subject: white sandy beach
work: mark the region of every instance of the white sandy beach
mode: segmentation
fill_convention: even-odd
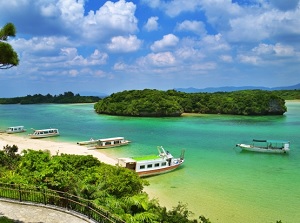
[[[70,143],[64,142],[59,142],[51,141],[51,138],[39,139],[32,139],[27,136],[21,136],[17,134],[0,133],[0,150],[3,150],[3,147],[7,145],[11,146],[14,145],[18,146],[18,153],[21,153],[22,150],[32,149],[33,150],[49,150],[52,155],[60,154],[64,153],[64,154],[87,155],[91,155],[99,159],[101,162],[112,165],[117,165],[117,160],[109,157],[104,154],[99,150],[92,149],[88,147]],[[157,191],[151,190],[150,186],[146,186],[148,187],[144,187],[144,191],[148,194],[151,199],[158,198]],[[163,204],[169,208],[173,206],[167,203]]]
[[[59,142],[51,141],[51,138],[39,139],[32,139],[27,136],[22,136],[15,134],[0,133],[0,150],[2,150],[4,146],[9,145],[9,146],[16,145],[19,149],[19,154],[23,150],[29,149],[36,150],[49,150],[52,155],[60,154],[64,153],[64,154],[87,155],[91,155],[97,158],[102,162],[112,165],[117,165],[117,160],[108,157],[97,150],[92,149],[87,147],[69,143],[63,142]]]

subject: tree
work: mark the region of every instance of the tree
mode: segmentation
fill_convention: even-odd
[[[11,23],[7,23],[1,30],[0,28],[0,69],[8,69],[19,64],[19,61],[17,53],[14,50],[11,45],[5,42],[6,41],[8,40],[8,37],[14,37],[16,32],[15,26]]]

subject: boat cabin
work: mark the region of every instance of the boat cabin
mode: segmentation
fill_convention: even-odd
[[[134,171],[140,175],[141,176],[149,176],[163,173],[168,172],[175,169],[179,166],[184,162],[184,151],[182,151],[180,158],[174,158],[168,151],[166,152],[162,147],[158,147],[159,153],[158,155],[151,155],[139,157],[127,158],[119,158],[118,160],[118,164],[119,166],[127,168]]]
[[[43,138],[57,136],[59,135],[59,133],[58,129],[54,129],[53,128],[49,129],[35,130],[34,131],[32,134],[29,134],[30,138]]]
[[[99,148],[115,147],[116,146],[125,145],[129,143],[129,141],[124,139],[124,137],[112,137],[114,138],[109,138],[99,139],[98,138],[96,147]]]
[[[6,133],[14,133],[25,132],[26,130],[25,131],[24,126],[16,126],[14,127],[9,127],[6,129]]]
[[[58,134],[58,130],[56,129],[46,129],[44,130],[35,130],[33,134],[34,135],[43,135],[54,134]]]
[[[119,158],[119,165],[138,172],[141,171],[157,169],[168,166],[169,164],[168,160],[166,160],[156,155],[150,155],[148,156],[139,157],[131,158]],[[169,159],[170,162],[172,160],[170,159]]]
[[[261,140],[253,139],[253,146],[255,146],[254,144],[258,145],[260,143],[265,143],[265,148],[270,149],[280,149],[288,151],[290,146],[290,142],[289,141],[279,140]]]

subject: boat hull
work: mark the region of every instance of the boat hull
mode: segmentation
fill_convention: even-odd
[[[90,141],[85,141],[77,142],[78,145],[92,145],[97,143],[97,140],[88,140]]]
[[[128,145],[130,142],[131,141],[125,141],[125,142],[118,144],[104,145],[106,146],[97,145],[96,143],[95,148],[97,149],[101,149],[110,148],[122,146]]]
[[[59,134],[46,134],[42,135],[29,135],[31,139],[35,139],[44,138],[52,137],[59,136]]]
[[[131,170],[135,172],[141,177],[145,177],[162,174],[172,171],[176,169],[181,166],[184,162],[184,151],[183,149],[179,158],[174,158],[171,153],[165,150],[162,146],[157,146],[158,151],[158,155],[148,155],[139,157],[125,158],[118,158],[118,165],[122,167],[124,167]]]
[[[177,164],[163,168],[150,170],[145,171],[137,172],[140,177],[147,177],[151,176],[158,175],[162,174],[167,173],[176,169],[184,162],[183,160]]]
[[[25,130],[24,126],[15,126],[13,127],[8,127],[6,131],[4,131],[8,134],[10,134],[19,133],[26,132],[26,128]]]
[[[279,148],[271,148],[259,147],[251,145],[245,144],[237,144],[236,146],[240,148],[245,151],[255,152],[266,153],[267,153],[284,154],[289,152],[289,149]]]
[[[34,133],[30,134],[29,133],[29,137],[33,139],[46,138],[50,137],[59,136],[60,134],[58,130],[59,129],[43,129],[41,130],[35,130]]]
[[[24,130],[14,131],[6,131],[7,134],[11,134],[18,133],[26,132],[25,128]]]

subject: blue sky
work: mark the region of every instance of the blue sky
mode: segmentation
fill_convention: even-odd
[[[0,70],[0,97],[24,96],[28,94],[58,94],[68,91],[79,93],[87,91],[110,94],[119,91],[145,88],[166,90],[170,89],[191,87],[198,88],[230,86],[262,86],[269,87],[288,86],[300,83],[300,5],[299,0],[147,0],[125,1],[75,0],[0,0],[0,27],[9,22],[15,23],[17,36],[8,40],[18,53],[20,60],[20,66],[7,70]]]

